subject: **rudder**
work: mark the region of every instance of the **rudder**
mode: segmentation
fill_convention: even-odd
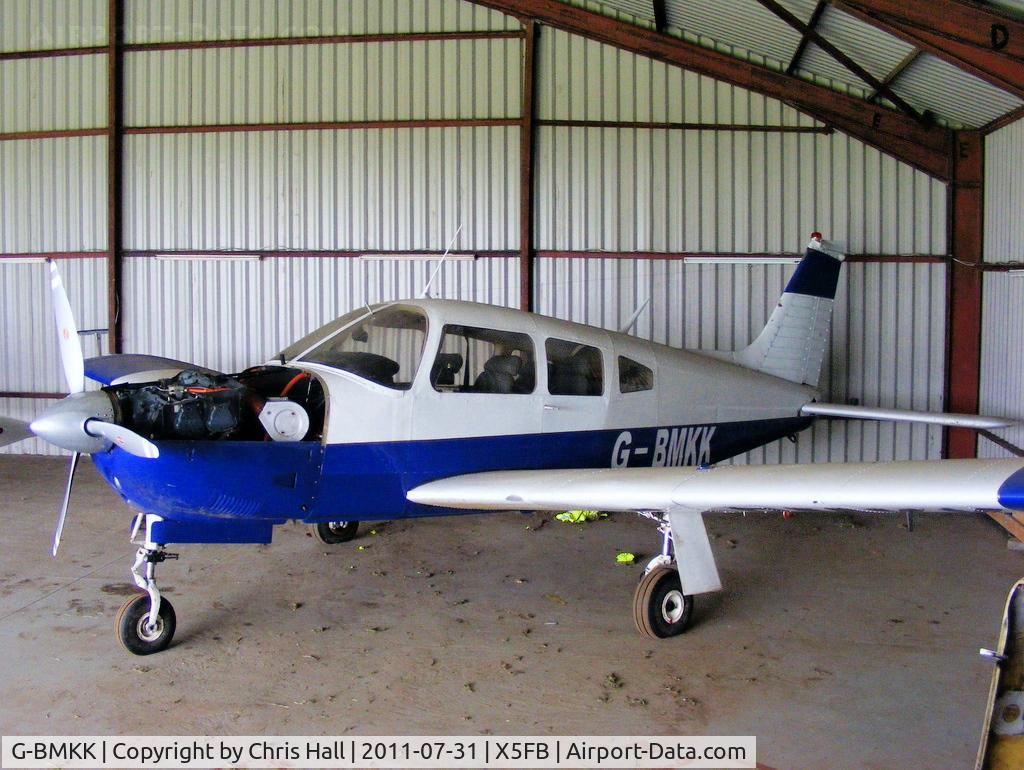
[[[747,348],[730,353],[729,357],[734,363],[796,383],[817,387],[828,343],[833,307],[843,255],[822,244],[821,233],[813,233],[804,256],[787,285],[777,305],[763,330]]]

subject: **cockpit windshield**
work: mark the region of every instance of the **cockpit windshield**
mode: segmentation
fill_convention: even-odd
[[[389,388],[404,390],[410,387],[420,363],[427,330],[427,317],[419,308],[396,305],[379,310],[371,314],[363,309],[363,318],[342,329],[299,357],[300,361],[322,364],[346,371]]]

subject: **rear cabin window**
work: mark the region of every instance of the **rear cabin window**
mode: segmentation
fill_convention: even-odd
[[[440,392],[512,394],[527,394],[534,392],[536,377],[534,344],[527,334],[460,325],[446,325],[443,330],[441,343],[430,373],[431,387]]]
[[[379,385],[398,390],[406,390],[410,387],[421,360],[427,327],[427,319],[422,311],[413,307],[392,306],[367,315],[363,320],[331,337],[301,357],[301,361],[318,363],[349,372]]]
[[[653,390],[654,382],[654,373],[649,367],[624,356],[618,356],[619,384],[620,393],[630,393]]]
[[[545,343],[548,371],[548,390],[553,395],[599,396],[603,393],[602,355],[599,348],[572,341],[549,338]]]

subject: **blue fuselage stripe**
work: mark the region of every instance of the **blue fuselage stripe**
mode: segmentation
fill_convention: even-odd
[[[131,506],[143,511],[183,522],[240,520],[279,523],[295,518],[307,521],[377,520],[456,513],[448,510],[411,503],[405,497],[410,489],[436,479],[483,471],[672,465],[718,462],[808,427],[811,418],[794,418],[658,428],[644,428],[321,446],[317,443],[235,442],[159,442],[160,458],[154,461],[137,458],[118,449],[93,456],[101,473]]]

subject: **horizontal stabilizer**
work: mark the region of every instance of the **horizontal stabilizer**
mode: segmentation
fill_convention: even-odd
[[[187,362],[156,356],[140,354],[113,354],[91,358],[85,361],[85,372],[86,376],[105,385],[116,385],[137,382],[151,382],[172,377],[185,370],[193,370],[208,373],[218,373],[210,369]]]
[[[868,420],[891,421],[901,421],[953,427],[987,430],[1009,427],[1018,424],[1014,419],[966,414],[931,412],[822,403],[812,403],[801,407],[802,415]]]

